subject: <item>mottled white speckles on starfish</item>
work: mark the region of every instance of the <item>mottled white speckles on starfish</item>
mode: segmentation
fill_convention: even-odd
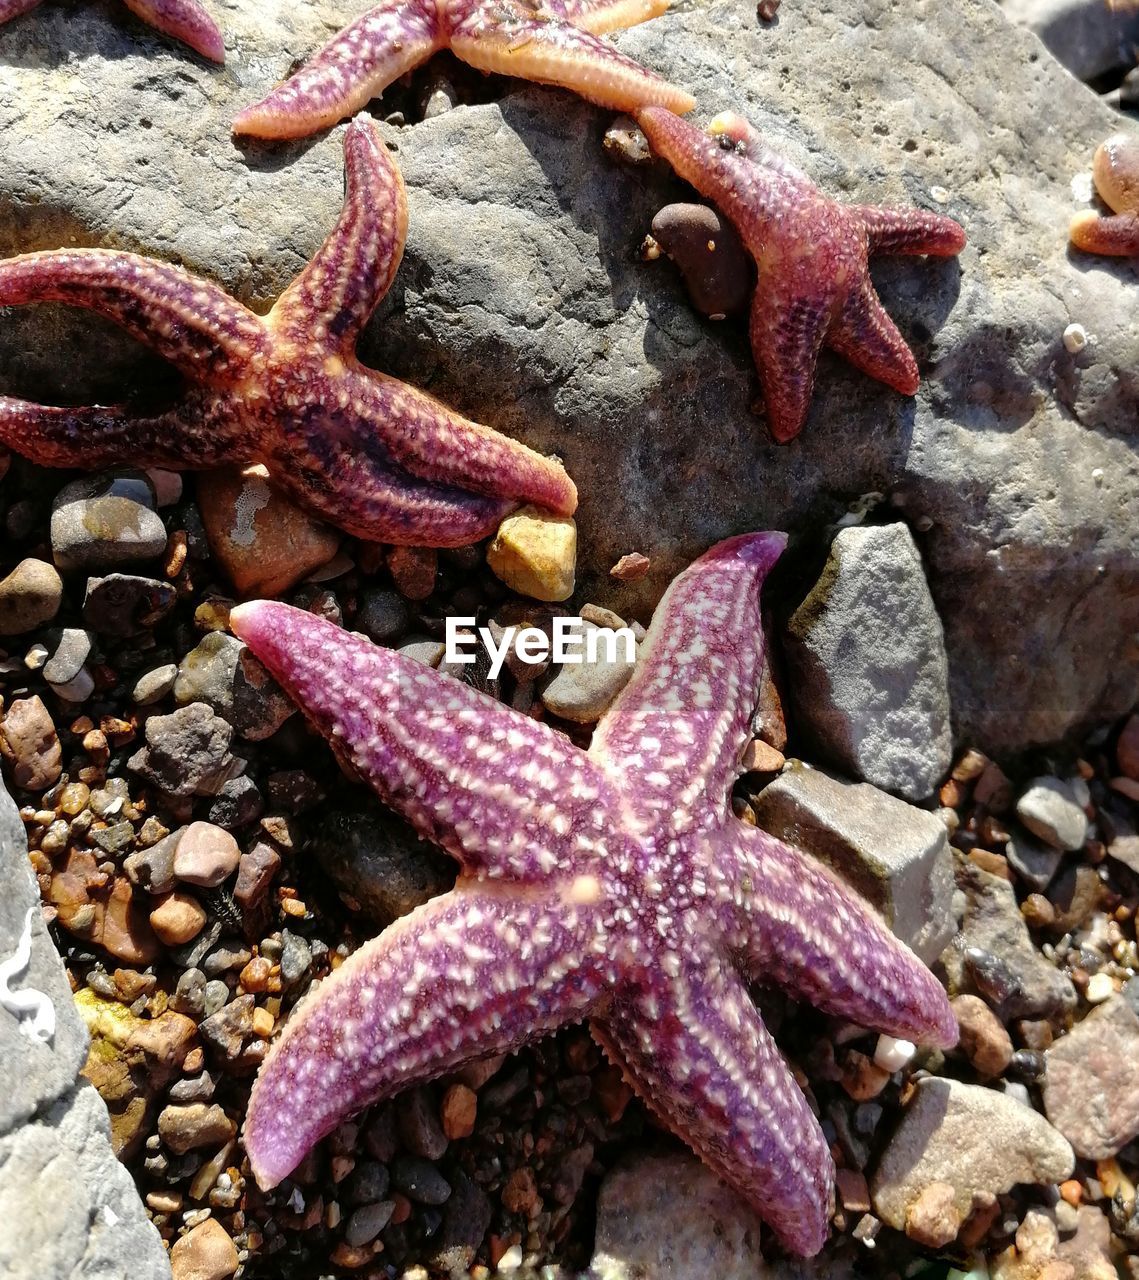
[[[690,94],[667,83],[601,38],[602,34],[635,25],[665,12],[669,0],[384,0],[348,25],[291,77],[234,119],[234,133],[271,138],[305,137],[357,112],[400,76],[445,48],[475,68],[570,89],[598,105],[624,111],[653,104],[684,113],[696,104]]]
[[[255,314],[214,285],[171,265],[121,252],[93,249],[33,253],[0,262],[0,307],[55,300],[104,313],[171,361],[187,379],[187,391],[171,411],[153,417],[114,407],[56,408],[0,396],[0,443],[46,466],[99,467],[120,462],[202,471],[231,463],[263,463],[273,483],[307,511],[362,539],[409,545],[453,546],[471,543],[491,533],[514,507],[527,501],[566,516],[576,509],[576,489],[560,464],[456,413],[410,385],[363,366],[354,354],[358,336],[392,283],[403,253],[408,209],[402,179],[374,122],[361,117],[345,133],[346,193],[340,221],[313,259],[264,317]]]
[[[225,63],[224,40],[217,26],[198,0],[123,0],[127,7],[142,20],[162,32],[182,42],[206,58],[218,63]],[[0,24],[38,7],[42,0],[0,0]]]
[[[361,1107],[454,1068],[469,1058],[510,1050],[561,1025],[585,1018],[655,1113],[760,1212],[790,1249],[810,1255],[825,1241],[833,1168],[823,1133],[747,993],[748,981],[773,982],[839,1016],[900,1036],[950,1046],[958,1032],[944,992],[932,975],[857,897],[807,856],[733,817],[729,799],[754,712],[764,655],[758,591],[786,541],[781,534],[755,534],[721,542],[675,580],[657,610],[634,675],[599,725],[587,753],[553,730],[429,668],[286,605],[259,601],[234,610],[231,624],[349,764],[393,807],[460,861],[455,890],[418,908],[350,957],[291,1018],[263,1067],[251,1098],[244,1137],[255,1176],[267,1188],[290,1174],[312,1144]]]

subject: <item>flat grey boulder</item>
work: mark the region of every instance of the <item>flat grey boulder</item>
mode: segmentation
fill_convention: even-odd
[[[823,573],[788,623],[785,647],[792,671],[791,696],[805,729],[824,758],[855,777],[915,802],[929,797],[947,772],[952,758],[948,672],[943,629],[928,588],[917,547],[908,528],[900,522],[881,526],[843,528],[835,537]]]
[[[644,619],[669,579],[712,541],[747,528],[813,531],[863,493],[877,490],[920,537],[931,589],[945,626],[956,732],[992,752],[1013,751],[1131,707],[1139,690],[1133,635],[1139,624],[1139,526],[1125,515],[1139,500],[1134,448],[1139,392],[1134,266],[1070,254],[1065,231],[1096,145],[1121,122],[988,0],[853,0],[785,6],[771,27],[736,0],[710,0],[615,37],[619,46],[698,95],[700,122],[722,109],[740,110],[830,193],[855,201],[917,204],[959,217],[971,240],[960,261],[880,260],[873,272],[885,304],[914,348],[924,377],[918,397],[906,400],[826,354],[806,431],[791,446],[775,447],[751,409],[758,388],[742,323],[700,319],[669,262],[641,263],[636,250],[659,208],[691,193],[660,166],[630,171],[600,146],[610,117],[567,94],[513,85],[499,101],[447,111],[412,127],[387,129],[409,186],[410,234],[403,265],[360,354],[539,449],[561,453],[581,492],[578,596]],[[185,263],[262,309],[306,261],[334,221],[341,193],[340,132],[288,146],[234,145],[228,122],[344,21],[341,0],[218,1],[230,57],[216,70],[104,6],[45,5],[0,32],[0,254],[63,245],[111,244]],[[165,372],[110,328],[45,307],[14,310],[0,319],[0,390],[40,398],[114,400]],[[633,550],[651,555],[651,573],[635,585],[609,579],[610,565]],[[1075,354],[1061,340],[1067,325],[1081,323],[1092,340]]]
[[[0,787],[0,964],[2,967],[18,949],[32,908],[30,962],[9,975],[0,996],[0,1060],[4,1065],[4,1088],[0,1093],[0,1275],[11,1280],[168,1280],[171,1271],[160,1237],[148,1218],[129,1175],[111,1152],[108,1110],[93,1087],[77,1075],[87,1056],[88,1034],[76,1011],[64,969],[42,922],[38,894],[28,861],[22,822],[9,795]],[[46,1041],[33,1037],[30,1007],[37,993],[51,1001],[55,1033]]]

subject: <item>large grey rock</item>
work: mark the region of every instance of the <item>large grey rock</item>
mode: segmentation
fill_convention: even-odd
[[[942,626],[929,591],[916,545],[904,523],[844,529],[835,537],[823,574],[788,623],[787,651],[795,676],[791,696],[816,746],[835,764],[856,777],[914,801],[928,798],[948,770],[952,751],[947,661]]]
[[[802,767],[787,770],[766,787],[754,801],[759,826],[801,848],[827,864],[881,912],[896,935],[928,962],[935,960],[955,934],[956,924],[951,906],[954,892],[953,867],[945,825],[934,815],[914,807],[869,785],[844,782],[819,770]]]
[[[0,1092],[0,1274],[9,1280],[158,1280],[171,1275],[166,1253],[127,1172],[111,1152],[108,1110],[92,1086],[77,1076],[87,1056],[88,1034],[76,1011],[64,969],[43,925],[20,820],[14,803],[0,787],[0,927],[0,964],[15,951],[30,908],[34,908],[30,965],[10,981],[15,992],[39,991],[50,997],[56,1016],[52,1040],[43,1043],[27,1035],[16,1015],[0,999],[0,1060],[4,1065],[4,1088]]]
[[[870,1187],[874,1210],[887,1224],[903,1230],[908,1209],[931,1183],[945,1182],[954,1189],[954,1207],[961,1221],[970,1213],[975,1192],[1003,1193],[1019,1183],[1055,1184],[1070,1176],[1075,1163],[1071,1147],[1043,1116],[1006,1093],[945,1078],[929,1077],[921,1080],[872,1177]]]
[[[695,91],[701,118],[738,108],[829,191],[849,199],[935,206],[965,222],[971,243],[959,262],[882,261],[874,269],[885,303],[915,347],[925,378],[917,399],[904,399],[826,355],[808,428],[792,446],[774,447],[750,410],[757,384],[742,325],[697,318],[669,263],[641,264],[634,251],[658,208],[686,192],[667,172],[618,169],[599,146],[607,116],[572,97],[536,87],[510,88],[501,101],[447,112],[411,128],[389,131],[409,186],[410,237],[402,268],[361,353],[539,449],[561,452],[582,491],[579,595],[644,618],[671,575],[715,539],[748,527],[816,528],[861,493],[880,490],[921,537],[931,587],[945,625],[957,732],[994,752],[1056,739],[1073,726],[1129,708],[1139,691],[1133,635],[1139,622],[1139,527],[1124,515],[1139,499],[1134,453],[1139,354],[1133,266],[1069,255],[1064,228],[1077,202],[1070,184],[1119,120],[987,0],[845,0],[786,6],[771,29],[735,0],[711,0],[616,37],[619,46]],[[341,192],[340,132],[289,146],[233,145],[228,121],[344,20],[341,0],[218,2],[231,58],[216,71],[102,6],[45,5],[0,33],[0,252],[101,242],[160,255],[205,271],[256,307],[265,306],[309,256],[333,221]],[[6,314],[0,327],[0,391],[111,400],[154,379],[157,364],[106,328],[46,307]],[[609,565],[633,549],[651,554],[652,572],[634,586],[608,579]],[[1080,355],[1067,353],[1060,335],[1074,321],[1095,337]]]
[[[1103,0],[1001,0],[1003,10],[1007,17],[1037,34],[1053,55],[1080,80],[1092,80],[1114,70],[1128,69],[1135,65],[1135,48],[1139,41],[1139,14],[1132,6]]]

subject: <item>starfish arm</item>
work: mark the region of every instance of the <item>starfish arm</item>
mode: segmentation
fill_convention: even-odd
[[[220,64],[225,62],[224,39],[216,24],[197,0],[123,0],[127,7],[141,19],[162,32],[184,43],[208,59]]]
[[[390,464],[383,451],[374,445],[346,447],[322,434],[297,439],[284,432],[267,460],[275,484],[306,510],[358,538],[399,545],[444,547],[468,545],[490,535],[516,504],[505,500],[485,497],[449,486],[418,480]]]
[[[598,35],[628,28],[659,16],[668,10],[670,0],[565,0],[565,15],[568,21],[582,30]]]
[[[262,1188],[273,1187],[295,1168],[313,1144],[352,1114],[407,1087],[435,1077],[471,1059],[506,1052],[561,1025],[589,1016],[602,996],[606,941],[594,911],[573,907],[553,909],[544,898],[524,898],[503,889],[463,885],[406,915],[355,953],[296,1010],[262,1067],[251,1096],[243,1137],[253,1171]]]
[[[43,0],[0,0],[0,24],[28,12],[38,6]]]
[[[890,931],[870,907],[819,863],[769,834],[731,819],[714,842],[713,865],[728,877],[727,889],[739,919],[739,931],[731,941],[750,980],[776,983],[795,999],[805,999],[821,1009],[871,1029],[947,1048],[957,1043],[958,1029],[944,989],[926,966]]]
[[[861,287],[851,291],[838,318],[826,336],[826,344],[857,368],[905,395],[915,395],[920,383],[917,362],[901,334],[879,300],[870,281],[866,280]]]
[[[1102,217],[1089,210],[1076,215],[1070,223],[1070,240],[1074,247],[1085,252],[1104,255],[1129,257],[1139,255],[1139,213],[1131,212]]]
[[[814,1255],[826,1240],[832,1191],[833,1165],[822,1131],[739,979],[712,960],[701,969],[690,960],[676,978],[644,983],[640,989],[620,993],[605,1020],[594,1022],[594,1033],[617,1063],[625,1067],[630,1083],[660,1120],[686,1143],[770,1225],[786,1248],[798,1254]]]
[[[232,433],[219,423],[207,397],[198,397],[191,391],[177,408],[156,416],[141,415],[121,406],[67,407],[50,406],[0,396],[0,443],[42,466],[91,469],[125,463],[174,469],[205,469],[239,458]]]
[[[131,254],[97,248],[32,253],[0,262],[0,307],[50,301],[86,308],[106,316],[167,359],[189,377],[207,382],[231,379],[245,367],[262,348],[264,337],[263,321],[216,286],[174,266]]]
[[[806,176],[763,145],[757,132],[740,117],[728,113],[711,122],[717,133],[705,132],[667,110],[652,105],[635,113],[636,121],[655,152],[668,161],[678,175],[715,204],[734,225],[754,258],[762,252],[763,225],[785,200],[788,189],[814,191],[813,185]]]
[[[443,47],[436,7],[432,0],[383,0],[337,34],[297,72],[256,103],[240,112],[233,122],[233,133],[274,139],[303,137],[330,127],[346,117],[353,116],[394,81]]]
[[[494,499],[531,502],[563,515],[572,515],[577,505],[577,489],[559,461],[544,456],[501,433],[463,417],[433,397],[401,381],[359,365],[345,383],[358,418],[357,435],[364,437],[364,448],[374,439],[396,464],[413,475],[436,484],[453,485]]]
[[[672,582],[655,613],[632,677],[598,725],[589,753],[614,779],[632,810],[654,825],[666,821],[678,832],[702,814],[705,824],[718,823],[727,811],[729,790],[739,771],[739,757],[756,704],[765,646],[759,604],[761,585],[787,542],[782,533],[762,533],[731,538],[714,546]]]
[[[545,881],[556,868],[569,873],[601,856],[615,802],[613,790],[601,770],[562,735],[450,677],[290,606],[261,601],[239,606],[231,615],[231,628],[267,666],[312,723],[385,802],[458,859],[466,872],[536,883]]]
[[[787,443],[799,434],[806,420],[812,398],[818,356],[840,305],[834,285],[820,279],[810,292],[803,292],[794,280],[767,278],[762,272],[752,301],[749,335],[763,393],[767,423],[772,437],[779,443]]]
[[[915,208],[897,208],[873,206],[853,206],[850,212],[861,219],[867,232],[869,253],[876,254],[927,255],[941,257],[955,257],[965,248],[966,238],[963,228],[954,220],[946,216]]]
[[[484,72],[504,74],[572,90],[596,105],[620,111],[631,111],[650,104],[658,104],[672,112],[687,112],[695,106],[695,99],[685,91],[665,81],[597,36],[547,13],[529,17],[521,5],[491,19],[485,4],[470,4],[468,14],[455,23],[450,40],[451,50],[462,60]]]
[[[349,125],[344,137],[345,191],[343,209],[334,229],[306,267],[282,295],[272,310],[270,324],[290,338],[326,344],[345,353],[352,350],[364,325],[392,283],[402,257],[407,228],[407,201],[402,175],[387,150],[376,123],[361,116]]]

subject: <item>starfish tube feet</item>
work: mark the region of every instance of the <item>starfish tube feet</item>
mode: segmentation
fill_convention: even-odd
[[[0,307],[53,300],[93,310],[113,320],[175,365],[189,385],[169,412],[152,419],[114,408],[58,409],[0,397],[0,443],[48,466],[102,466],[117,462],[191,469],[259,461],[298,505],[360,538],[409,545],[459,546],[489,535],[516,504],[530,501],[567,516],[576,509],[577,490],[559,463],[463,416],[424,393],[362,365],[355,355],[355,342],[398,270],[406,234],[407,208],[403,181],[373,121],[360,119],[345,134],[346,178],[343,211],[328,239],[266,317],[256,315],[223,291],[177,267],[126,253],[94,249],[29,254],[0,263]]]
[[[448,48],[475,68],[567,88],[600,105],[623,111],[653,103],[682,113],[696,105],[691,95],[663,80],[598,37],[603,33],[624,28],[656,16],[667,8],[667,0],[558,0],[532,4],[531,0],[383,0],[335,36],[296,73],[234,119],[235,134],[274,138],[304,137],[358,112],[402,74],[420,65],[439,50]]]
[[[1109,138],[1097,149],[1093,163],[1093,179],[1099,195],[1113,212],[1111,216],[1101,217],[1090,209],[1073,216],[1070,227],[1070,240],[1075,247],[1086,252],[1112,256],[1139,256],[1139,138],[1126,134],[1116,134]]]
[[[827,346],[859,369],[903,394],[914,395],[919,385],[918,366],[912,352],[879,301],[869,275],[869,256],[880,253],[953,257],[965,247],[965,233],[953,219],[923,210],[843,205],[825,196],[802,172],[768,148],[756,129],[736,113],[722,113],[703,132],[668,112],[649,106],[635,116],[654,150],[731,221],[756,265],[757,281],[752,303],[749,336],[763,392],[769,429],[776,442],[788,442],[800,433],[808,415],[820,351]]]
[[[853,894],[806,856],[737,821],[729,799],[754,714],[765,656],[759,590],[786,542],[780,533],[732,538],[708,551],[673,582],[658,606],[631,679],[601,720],[587,753],[554,731],[451,678],[285,604],[254,602],[234,609],[230,623],[343,760],[388,804],[459,860],[457,888],[405,917],[352,957],[295,1012],[261,1069],[247,1115],[246,1140],[254,1172],[264,1187],[284,1178],[316,1140],[364,1104],[585,1017],[647,1104],[768,1222],[789,1250],[812,1254],[824,1243],[834,1174],[824,1136],[747,993],[745,982],[771,981],[845,1019],[947,1045],[956,1035],[948,1000],[937,982]]]

